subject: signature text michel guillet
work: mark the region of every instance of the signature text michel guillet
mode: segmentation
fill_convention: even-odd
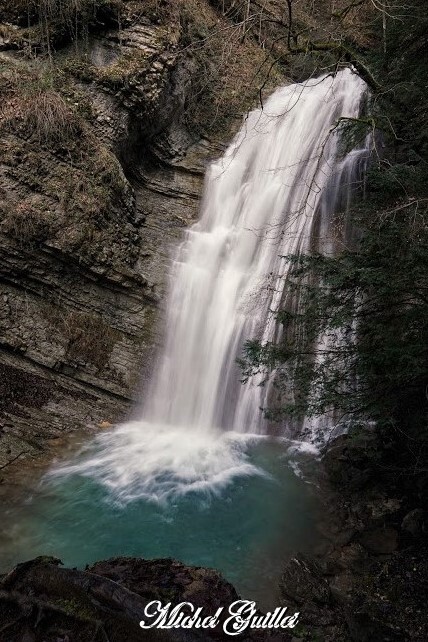
[[[147,619],[140,622],[140,627],[144,629],[156,628],[161,629],[172,629],[177,628],[189,629],[193,628],[202,629],[215,629],[222,620],[223,631],[228,635],[237,635],[248,629],[279,629],[294,628],[298,622],[299,612],[287,616],[288,607],[278,607],[272,612],[265,614],[259,614],[255,602],[247,600],[238,600],[229,605],[225,614],[225,607],[219,607],[215,613],[210,615],[205,615],[203,606],[197,608],[190,602],[183,602],[173,606],[170,602],[164,605],[159,601],[148,602],[144,610],[144,614]]]

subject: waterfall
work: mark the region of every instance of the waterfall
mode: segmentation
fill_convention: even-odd
[[[147,397],[142,417],[101,436],[84,460],[67,466],[65,470],[95,475],[126,499],[142,495],[159,498],[178,492],[222,485],[233,475],[254,473],[256,468],[246,460],[243,442],[267,431],[262,411],[268,400],[269,388],[260,386],[257,377],[243,385],[236,362],[245,340],[252,338],[270,341],[276,337],[275,312],[283,301],[288,265],[283,256],[301,253],[315,247],[326,252],[334,251],[333,226],[335,213],[345,209],[357,182],[358,174],[367,156],[367,149],[355,150],[343,156],[340,152],[340,137],[335,127],[340,117],[356,118],[360,114],[367,86],[352,70],[345,68],[338,73],[281,88],[272,95],[263,107],[248,114],[238,134],[222,158],[212,163],[207,172],[200,220],[187,231],[173,263],[166,309],[166,339]]]
[[[368,157],[365,149],[353,151],[340,159],[338,147],[341,138],[331,132],[340,117],[358,117],[365,90],[365,83],[348,68],[336,75],[282,88],[275,92],[263,109],[250,112],[238,135],[222,158],[212,164],[208,171],[200,221],[188,231],[175,259],[167,308],[167,336],[158,371],[148,395],[147,417],[152,421],[207,430],[213,428],[248,433],[264,432],[264,423],[260,408],[266,405],[267,389],[259,386],[257,379],[242,387],[236,363],[244,340],[254,337],[270,342],[275,336],[275,312],[281,303],[288,266],[283,256],[309,251],[316,227],[323,251],[332,251],[332,216],[350,195],[360,160]]]

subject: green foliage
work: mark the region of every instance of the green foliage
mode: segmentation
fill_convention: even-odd
[[[354,230],[354,244],[337,256],[308,255],[286,257],[291,265],[291,276],[285,285],[290,292],[287,300],[299,301],[297,308],[279,310],[278,321],[283,329],[281,342],[268,345],[248,341],[242,363],[244,379],[257,371],[272,379],[276,389],[265,412],[273,420],[305,415],[319,416],[334,408],[337,415],[357,426],[368,420],[375,422],[393,454],[389,462],[410,475],[425,473],[428,447],[427,409],[428,359],[428,119],[424,95],[428,81],[428,66],[426,60],[426,38],[428,19],[425,2],[416,1],[399,7],[399,16],[388,16],[384,33],[381,12],[377,12],[373,23],[374,37],[369,48],[358,53],[361,62],[380,83],[369,100],[364,113],[357,119],[340,119],[337,126],[341,132],[344,153],[358,145],[370,131],[374,134],[375,148],[366,179],[365,200],[355,205],[350,213]],[[321,347],[317,344],[322,334],[325,338]]]
[[[348,417],[365,417],[376,421],[378,425],[399,426],[409,429],[417,425],[422,437],[426,404],[426,384],[428,380],[428,233],[426,201],[416,201],[410,205],[398,206],[364,231],[358,247],[353,251],[348,250],[335,258],[318,255],[287,258],[291,264],[291,277],[287,287],[299,293],[300,301],[297,312],[281,311],[277,317],[284,330],[282,343],[266,345],[250,342],[246,346],[246,357],[243,363],[245,376],[262,369],[268,376],[276,367],[275,385],[280,388],[286,402],[279,407],[269,408],[267,413],[270,418],[279,419],[285,416],[321,415],[333,407]],[[325,338],[322,348],[317,347],[317,340],[322,332]],[[313,283],[311,276],[316,273],[319,282]]]
[[[337,128],[340,134],[340,138],[342,150],[342,154],[345,155],[350,151],[363,143],[368,134],[375,130],[376,124],[372,117],[351,118],[347,117],[342,117],[337,124]]]

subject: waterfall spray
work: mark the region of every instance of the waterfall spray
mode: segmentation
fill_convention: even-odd
[[[69,465],[57,472],[78,472],[97,477],[123,499],[141,497],[161,499],[170,495],[204,488],[217,489],[237,475],[262,474],[246,460],[245,443],[266,432],[267,426],[261,409],[266,405],[269,388],[261,386],[257,376],[242,386],[237,363],[245,340],[255,338],[265,343],[274,339],[276,330],[275,312],[281,304],[288,266],[284,256],[308,252],[316,236],[319,249],[329,251],[332,221],[335,213],[351,195],[356,171],[368,153],[363,149],[340,155],[340,138],[336,126],[339,118],[358,118],[367,86],[352,70],[346,68],[335,74],[280,88],[274,93],[262,109],[255,110],[246,117],[240,131],[222,158],[212,164],[207,172],[200,221],[188,230],[174,260],[166,309],[166,340],[147,394],[142,417],[98,438],[82,461]]]

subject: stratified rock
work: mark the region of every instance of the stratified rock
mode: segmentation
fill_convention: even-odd
[[[96,430],[100,422],[114,423],[124,417],[150,367],[160,332],[158,303],[164,293],[171,249],[197,214],[206,157],[214,154],[207,144],[196,144],[179,122],[187,92],[190,70],[176,65],[173,51],[179,33],[136,16],[119,32],[113,28],[88,41],[88,63],[91,73],[85,80],[68,69],[69,78],[65,95],[53,94],[80,132],[61,145],[56,140],[40,141],[30,130],[26,132],[23,114],[14,120],[17,104],[26,106],[20,88],[39,82],[28,64],[11,50],[1,53],[0,85],[6,87],[5,108],[0,119],[0,302],[0,427],[0,466],[5,476],[10,469],[9,464],[45,451],[49,442],[77,429]],[[18,19],[11,7],[0,5],[10,20]],[[73,68],[75,47],[65,59]],[[80,109],[86,109],[84,121]]]
[[[6,476],[12,463],[44,451],[48,439],[57,439],[76,429],[96,429],[101,422],[115,423],[124,417],[150,374],[162,327],[158,303],[165,294],[172,252],[183,235],[183,230],[196,220],[206,164],[220,156],[240,117],[259,97],[259,83],[253,71],[260,66],[264,92],[282,82],[284,76],[272,66],[266,78],[262,68],[269,60],[264,39],[243,38],[222,8],[208,1],[161,2],[106,0],[102,2],[50,2],[46,16],[37,2],[0,0],[0,158],[0,379],[6,374],[7,390],[0,389],[0,422],[8,439],[0,440],[0,467]],[[24,395],[21,383],[33,379],[44,393],[42,404]],[[229,33],[236,45],[229,39],[230,56],[224,56],[224,33]]]

